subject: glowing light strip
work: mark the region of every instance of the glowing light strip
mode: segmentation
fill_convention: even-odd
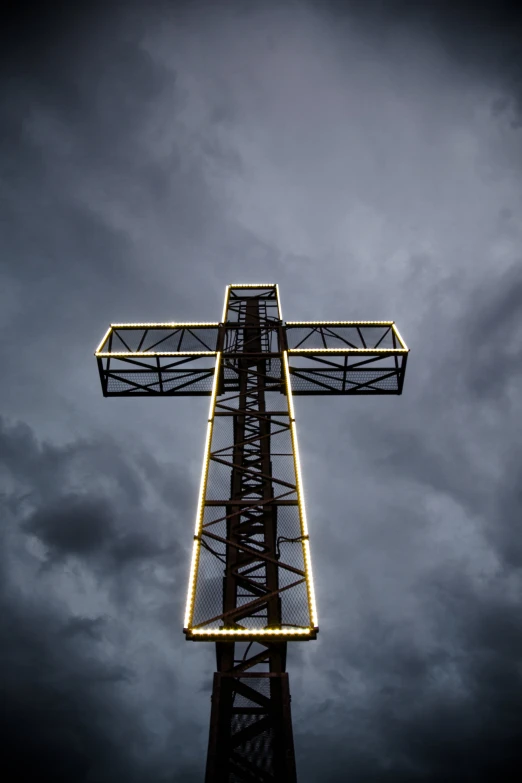
[[[131,357],[176,356],[216,356],[216,351],[191,351],[193,352],[173,351],[158,352],[150,351],[128,352],[123,352],[98,352],[94,355],[102,357]]]
[[[102,346],[104,345],[108,338],[111,332],[112,328],[110,325],[107,331],[95,351],[95,356],[98,355],[101,350]]]
[[[288,353],[298,354],[307,353],[338,353],[336,354],[345,353],[373,353],[401,354],[409,352],[407,348],[402,349],[390,348],[308,348],[296,348],[294,349],[288,349]]]
[[[300,515],[302,541],[310,617],[311,621],[313,627],[318,627],[318,622],[309,542],[309,536],[303,492],[303,485],[301,472],[296,427],[287,352],[283,350],[283,361],[287,394],[288,406],[290,420],[296,478],[298,504]]]
[[[279,288],[277,284],[275,285],[276,293],[276,298],[278,307],[279,319],[282,320],[283,318],[282,313],[281,302],[279,294]]]
[[[295,421],[295,414],[293,402],[293,396],[291,392],[290,380],[290,376],[287,351],[283,351],[283,363],[285,374],[285,381],[287,389],[287,398],[288,402],[289,416],[291,421]]]
[[[192,621],[195,598],[196,583],[199,561],[200,537],[202,528],[208,471],[209,455],[212,437],[215,403],[217,392],[217,381],[221,353],[218,353],[215,379],[210,406],[203,468],[200,487],[191,567],[184,625],[184,629],[187,637],[240,637],[255,638],[271,636],[302,637],[315,635],[317,626],[317,617],[306,516],[302,491],[302,483],[297,445],[297,436],[295,428],[293,402],[291,392],[287,354],[283,351],[283,357],[288,395],[288,405],[291,422],[291,430],[300,518],[301,533],[303,537],[303,551],[311,628],[293,628],[229,629],[225,628],[215,629],[198,628],[193,630],[189,627]]]
[[[226,287],[225,294],[224,306],[222,319],[222,323],[226,323],[226,317],[228,308],[228,304],[230,291],[231,286],[230,285]]]
[[[218,352],[216,358],[215,372],[209,409],[206,438],[197,509],[193,548],[187,596],[184,624],[184,629],[188,630],[192,619],[194,605],[196,580],[199,562],[199,555],[200,545],[199,538],[201,531],[203,521],[204,509],[204,504],[208,475],[210,449],[212,437],[215,404],[219,382],[219,372],[222,353]]]
[[[251,288],[257,289],[260,288],[274,288],[277,284],[272,283],[270,284],[232,284],[227,287],[232,288],[244,289]]]
[[[403,347],[405,351],[409,351],[396,326],[395,327],[395,323],[393,326],[393,330],[400,343]]]
[[[313,325],[366,325],[381,325],[392,326],[395,321],[301,321],[295,322],[291,321],[287,321],[287,326]]]
[[[137,328],[148,327],[165,328],[180,327],[184,328],[199,327],[213,327],[217,328],[220,324],[213,322],[188,322],[184,323],[178,322],[166,322],[164,323],[121,323],[111,324],[111,328]]]
[[[198,635],[202,636],[219,635],[235,636],[242,635],[246,635],[250,637],[258,636],[277,635],[309,635],[315,632],[315,628],[291,628],[269,629],[265,628],[259,629],[228,629],[224,628],[204,630],[200,628],[192,630],[188,629],[188,633],[194,636]]]

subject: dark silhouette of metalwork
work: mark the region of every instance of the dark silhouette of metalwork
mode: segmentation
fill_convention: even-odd
[[[296,781],[288,675],[286,671],[287,642],[315,640],[318,630],[292,395],[402,394],[408,351],[393,321],[283,322],[277,285],[228,285],[221,323],[112,324],[95,353],[104,396],[180,395],[206,395],[211,397],[183,632],[189,640],[215,642],[216,651],[206,775],[206,783],[235,783],[241,781]]]

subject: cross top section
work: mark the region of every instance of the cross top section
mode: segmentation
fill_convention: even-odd
[[[286,348],[293,395],[328,394],[401,394],[408,352],[394,321],[283,321],[278,284],[235,284],[227,286],[221,322],[114,323],[110,326],[95,352],[104,396],[211,396],[216,355],[233,343],[232,332],[248,299],[259,301],[259,317],[262,323],[279,324],[282,345]]]
[[[237,284],[227,286],[221,322],[112,324],[95,352],[104,396],[211,396],[184,626],[187,638],[206,640],[236,637],[300,639],[314,638],[318,630],[307,525],[298,452],[293,395],[401,394],[408,352],[394,321],[283,321],[278,284]]]

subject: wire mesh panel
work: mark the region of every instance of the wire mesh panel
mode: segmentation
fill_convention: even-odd
[[[372,354],[368,349],[361,352],[355,350],[337,351],[333,349],[315,352],[306,352],[299,350],[288,351],[292,390],[294,395],[345,394],[401,394],[408,353],[402,350]]]
[[[401,394],[403,385],[408,351],[393,321],[318,322],[287,322],[285,329],[293,393],[298,395],[339,394]]]
[[[211,396],[215,365],[214,355],[173,357],[159,356],[149,357],[145,355],[136,358],[115,356],[97,357],[101,381],[105,396]]]
[[[142,396],[147,395],[182,396],[209,396],[212,389],[219,324],[112,324],[95,352],[104,396]]]
[[[211,740],[207,765],[207,783],[241,783],[245,781],[258,781],[266,783],[295,782],[295,761],[291,729],[290,698],[287,673],[256,673],[237,675],[217,672],[214,677],[213,697],[211,723]]]

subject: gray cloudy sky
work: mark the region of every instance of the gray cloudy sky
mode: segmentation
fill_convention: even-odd
[[[389,783],[511,780],[507,769],[520,758],[522,691],[521,385],[522,79],[520,21],[505,3],[322,2],[234,3],[56,3],[10,3],[1,46],[0,305],[1,334],[0,487],[1,670],[5,688],[1,731],[19,779],[87,783],[203,781],[214,657],[212,645],[185,643],[182,616],[208,401],[202,400],[103,400],[92,352],[110,321],[219,320],[226,283],[279,282],[285,319],[395,319],[412,352],[402,398],[296,399],[321,632],[317,642],[290,646],[289,665],[299,783]]]

